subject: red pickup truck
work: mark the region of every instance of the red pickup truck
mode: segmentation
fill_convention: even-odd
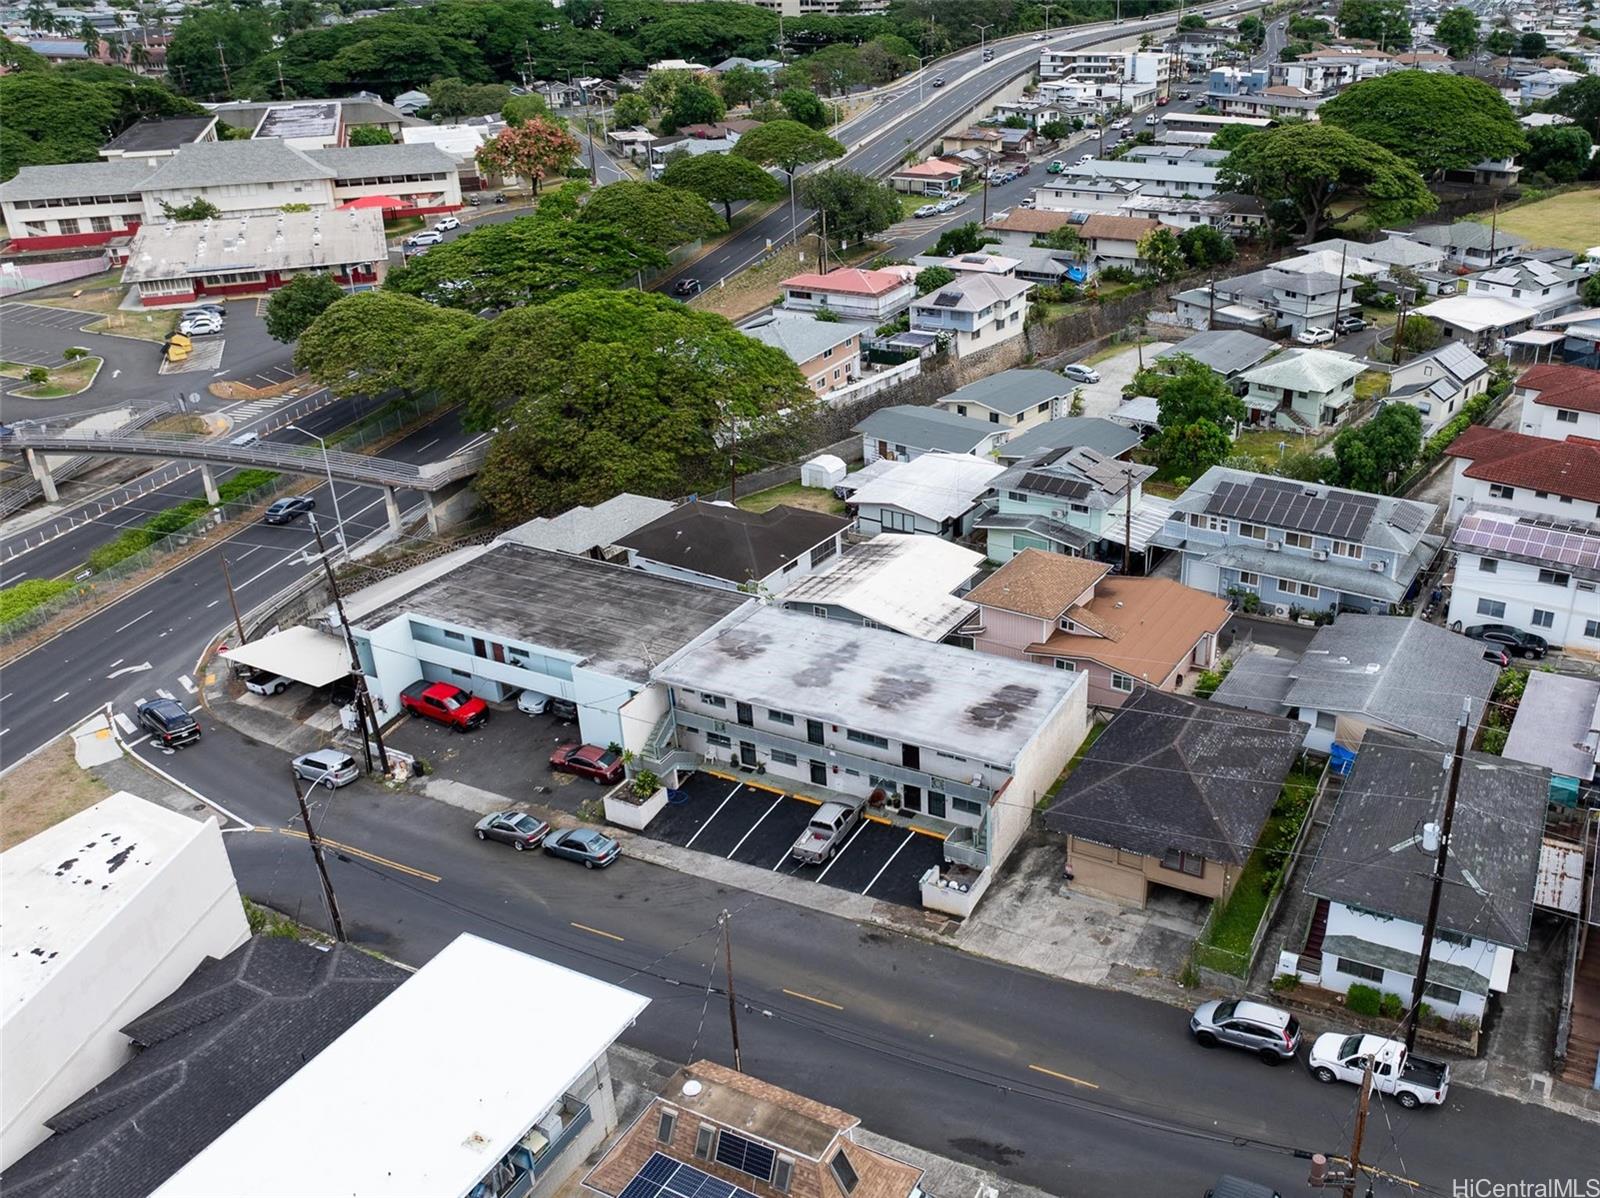
[[[489,717],[489,709],[483,700],[450,683],[420,681],[402,690],[400,700],[403,708],[419,716],[448,725],[456,731],[464,732],[485,724]]]

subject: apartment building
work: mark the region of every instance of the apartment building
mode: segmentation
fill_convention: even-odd
[[[1444,451],[1455,459],[1450,511],[1456,517],[1475,505],[1498,505],[1529,515],[1569,521],[1600,519],[1600,442],[1576,437],[1561,441],[1474,424]]]
[[[1523,373],[1514,386],[1512,398],[1519,404],[1518,428],[1523,432],[1534,436],[1559,440],[1574,436],[1600,440],[1600,371],[1567,364],[1543,364],[1534,366]]]
[[[1502,622],[1542,636],[1552,645],[1600,650],[1600,523],[1585,518],[1565,519],[1529,515],[1498,504],[1469,506],[1450,537],[1450,549],[1456,554],[1456,568],[1448,615],[1452,627]]]

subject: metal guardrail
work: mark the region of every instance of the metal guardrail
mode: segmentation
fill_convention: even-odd
[[[38,480],[31,477],[0,490],[0,518],[9,515],[43,496],[43,489]],[[50,471],[58,484],[84,472],[93,460],[93,455],[78,454]],[[131,432],[149,425],[172,412],[169,406],[159,406],[139,412],[115,431],[119,433]]]

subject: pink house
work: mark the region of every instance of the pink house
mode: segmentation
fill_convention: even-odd
[[[943,195],[958,191],[967,169],[960,163],[937,158],[931,158],[913,166],[900,168],[889,176],[889,182],[896,191],[914,194]]]
[[[1088,673],[1090,705],[1119,708],[1139,685],[1174,693],[1196,674],[1215,664],[1217,637],[1230,615],[1226,601],[1168,579],[1111,575],[1108,564],[1026,548],[964,597],[979,608],[975,632],[970,624],[960,632],[972,635],[975,650]]]
[[[800,311],[828,310],[845,319],[873,321],[878,324],[886,323],[907,309],[916,297],[915,267],[899,266],[879,269],[841,268],[823,274],[812,272],[795,275],[782,281],[785,309]]]

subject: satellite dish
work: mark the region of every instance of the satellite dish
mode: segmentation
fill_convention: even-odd
[[[682,1089],[682,1093],[687,1097],[693,1097],[698,1096],[701,1092],[703,1087],[701,1082],[697,1080],[691,1079],[686,1081]]]

